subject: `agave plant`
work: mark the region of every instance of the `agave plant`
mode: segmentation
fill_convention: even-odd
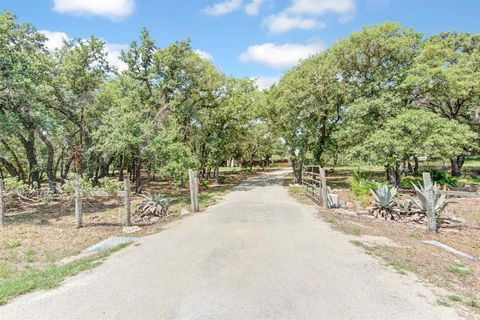
[[[413,183],[412,184],[415,189],[416,194],[420,201],[416,201],[415,199],[412,199],[416,206],[427,216],[429,229],[436,232],[437,226],[437,221],[440,214],[446,207],[446,198],[445,194],[441,194],[439,189],[435,183],[429,188],[427,188],[421,184],[417,185]]]
[[[395,198],[397,194],[397,188],[393,186],[390,190],[386,184],[377,184],[376,190],[370,190],[373,197],[373,208],[372,212],[377,218],[382,217],[386,219],[394,220],[400,216],[394,209],[396,205]]]
[[[161,196],[160,194],[149,194],[141,196],[146,199],[138,205],[136,214],[135,215],[135,220],[151,220],[156,218],[160,218],[168,216],[169,210],[170,200]]]

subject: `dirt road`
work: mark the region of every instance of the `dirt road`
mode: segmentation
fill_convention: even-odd
[[[345,235],[332,230],[327,223],[315,217],[314,208],[300,203],[289,197],[286,189],[280,186],[280,171],[249,180],[227,195],[225,201],[200,214],[169,225],[167,230],[141,240],[139,246],[131,246],[115,254],[99,267],[69,279],[58,289],[26,295],[0,308],[0,319],[63,319],[143,319],[390,319],[458,319],[453,309],[439,306],[430,290],[412,276],[401,275],[372,258],[350,243]]]

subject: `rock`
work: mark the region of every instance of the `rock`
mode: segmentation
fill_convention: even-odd
[[[182,216],[189,215],[190,213],[187,209],[183,208],[182,208],[180,212],[180,216]]]
[[[143,229],[137,226],[131,226],[129,227],[123,227],[122,231],[124,232],[122,233],[127,233],[127,234],[136,232],[141,230]]]
[[[451,247],[435,240],[423,240],[425,241],[421,241],[426,244],[431,245],[444,250],[454,255],[465,258],[475,261],[478,261],[478,258],[458,250]]]
[[[354,203],[352,202],[346,202],[346,209],[351,210],[353,210],[355,207]]]

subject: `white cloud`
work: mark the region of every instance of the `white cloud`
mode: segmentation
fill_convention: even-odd
[[[274,76],[272,77],[258,77],[252,78],[256,83],[258,89],[262,91],[269,88],[274,84],[277,83],[280,77],[278,76]]]
[[[120,44],[118,44],[106,43],[105,48],[107,52],[107,61],[108,61],[110,65],[115,66],[118,70],[120,72],[127,69],[128,67],[126,63],[121,60],[121,54],[122,50],[128,50],[128,45]]]
[[[213,56],[209,53],[199,49],[197,49],[193,51],[202,58],[209,61],[213,61]]]
[[[271,15],[264,20],[264,23],[267,27],[270,33],[281,33],[289,31],[293,29],[312,29],[316,27],[320,27],[324,25],[315,19],[306,17],[289,15],[288,13],[281,13],[277,15]]]
[[[107,54],[107,58],[106,58],[110,65],[117,67],[119,71],[126,70],[127,66],[120,58],[122,50],[128,50],[128,45],[108,43],[105,43],[105,49]],[[49,50],[54,50],[63,47],[63,40],[68,41],[72,39],[64,32],[58,32],[46,30],[40,30],[39,32],[46,36],[47,38],[45,45]]]
[[[287,10],[293,13],[299,14],[316,15],[323,15],[327,13],[346,14],[350,14],[355,8],[354,0],[293,0],[292,4]]]
[[[321,51],[323,47],[320,43],[302,44],[290,44],[290,43],[279,45],[272,43],[264,43],[264,44],[249,46],[245,52],[240,55],[240,60],[244,62],[254,62],[263,63],[276,68],[287,68],[295,65],[302,59],[308,58],[310,56]]]
[[[252,0],[250,3],[245,6],[245,10],[247,14],[252,15],[257,15],[259,12],[260,8],[262,5],[264,1],[265,0]]]
[[[133,0],[53,0],[54,5],[53,10],[60,13],[70,13],[80,15],[93,15],[105,17],[112,19],[120,19],[128,16],[133,13],[135,5]]]
[[[215,16],[227,14],[232,12],[238,9],[242,6],[242,0],[225,0],[227,1],[220,2],[215,4],[211,6],[206,7],[204,10],[207,14]]]
[[[276,15],[272,15],[264,19],[264,23],[270,33],[281,33],[289,31],[293,29],[310,29],[322,27],[325,27],[325,23],[318,18],[331,13],[338,15],[340,23],[346,22],[354,16],[355,8],[355,4],[354,0],[292,0],[291,5]]]
[[[54,32],[47,30],[40,30],[39,32],[43,34],[47,39],[45,43],[45,46],[50,50],[52,50],[60,48],[63,46],[64,41],[69,41],[70,39],[68,35],[66,33],[62,32]]]

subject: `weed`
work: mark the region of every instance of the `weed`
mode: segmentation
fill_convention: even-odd
[[[361,236],[362,234],[362,229],[359,227],[354,227],[352,230],[352,234],[357,236]]]
[[[15,240],[17,241],[8,242],[4,244],[4,248],[7,249],[11,249],[16,248],[20,246],[21,246],[21,242],[19,240]]]
[[[448,296],[449,300],[456,302],[460,302],[463,301],[463,297],[458,295],[450,295]]]
[[[475,248],[480,249],[480,241],[479,243],[476,243],[472,246]]]
[[[477,309],[480,309],[480,300],[472,298],[467,302],[467,306],[468,305]]]
[[[455,261],[455,262],[450,263],[447,267],[447,270],[450,272],[458,275],[464,277],[471,275],[473,272],[470,268],[464,265],[463,264],[463,263]]]
[[[442,278],[434,277],[429,279],[429,282],[438,287],[443,287],[444,285],[444,280]]]
[[[357,240],[351,240],[350,242],[356,246],[359,247],[364,248],[364,246],[362,242]]]
[[[409,236],[415,239],[421,239],[421,234],[416,231],[414,231],[410,233]]]
[[[31,248],[29,249],[25,252],[25,254],[27,262],[33,262],[36,255],[36,253],[34,249]]]
[[[388,264],[394,268],[395,270],[401,274],[408,274],[406,273],[411,272],[416,273],[417,272],[416,268],[408,266],[399,261],[391,259],[388,259]]]
[[[438,305],[445,307],[451,307],[451,305],[446,301],[442,299],[438,299],[437,302]]]

